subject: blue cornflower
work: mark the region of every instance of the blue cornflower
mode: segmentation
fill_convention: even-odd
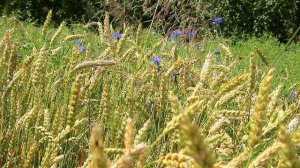
[[[293,89],[292,92],[292,96],[291,94],[292,101],[293,103],[297,101],[297,93],[296,89]]]
[[[220,50],[218,48],[214,53],[215,55],[219,55],[220,54]]]
[[[82,46],[80,46],[79,49],[80,51],[84,52],[88,49],[86,47]]]
[[[156,57],[157,58],[152,58],[152,62],[156,64],[157,68],[156,66],[158,73],[160,71],[161,67],[160,62],[161,64],[162,58]]]
[[[174,71],[172,74],[173,77],[176,77],[180,74],[176,71]]]
[[[188,30],[186,33],[186,35],[190,38],[194,37],[196,35],[196,31],[192,30]]]
[[[174,71],[172,74],[172,76],[173,82],[177,83],[177,78],[179,74],[177,71]]]
[[[78,39],[74,40],[75,43],[80,44],[83,42],[83,39]]]
[[[123,34],[116,33],[112,33],[112,36],[116,38],[116,39],[120,39],[123,35]]]
[[[173,42],[173,39],[170,37],[168,37],[167,40],[169,42]]]
[[[154,63],[159,64],[162,60],[162,58],[156,57],[157,58],[153,58],[152,61]]]
[[[200,68],[202,69],[204,65],[203,62],[201,65],[200,63]]]
[[[223,18],[221,17],[218,18],[213,20],[212,25],[214,25],[219,24],[223,22]]]
[[[176,36],[178,37],[182,36],[182,31],[178,30],[173,31],[171,32],[171,36]]]

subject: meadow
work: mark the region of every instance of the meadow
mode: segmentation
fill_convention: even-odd
[[[51,24],[51,11],[42,27],[37,27],[30,23],[22,22],[13,17],[1,17],[0,22],[0,52],[1,56],[0,67],[0,113],[0,167],[89,167],[93,168],[170,167],[212,168],[255,167],[300,167],[299,153],[300,133],[299,75],[300,69],[300,45],[294,42],[288,46],[278,42],[276,38],[266,35],[260,38],[251,38],[243,40],[212,35],[199,39],[186,37],[182,39],[175,35],[166,37],[147,29],[139,27],[125,27],[124,32],[113,29],[107,15],[104,22],[95,22],[84,24],[75,24],[68,28],[64,22],[56,29]]]

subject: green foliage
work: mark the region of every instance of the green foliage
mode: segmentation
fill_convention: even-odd
[[[21,20],[25,20],[30,19],[40,24],[45,20],[45,16],[47,15],[48,11],[52,9],[54,14],[53,20],[58,24],[64,20],[79,21],[86,21],[90,17],[91,17],[87,11],[94,11],[96,0],[91,1],[87,0],[79,0],[75,2],[72,0],[28,0],[24,1],[14,0],[8,0],[2,4],[4,8],[2,12],[5,14],[17,13]]]
[[[299,22],[297,24],[297,18],[299,19],[299,15],[297,16],[297,11],[299,13],[299,4],[300,4],[298,0],[249,0],[251,1],[238,0],[234,1],[230,0],[223,1],[215,0],[209,0],[213,4],[210,8],[216,16],[222,16],[224,20],[222,24],[222,28],[223,32],[227,35],[235,35],[242,36],[245,34],[253,34],[260,35],[264,32],[270,32],[274,35],[278,36],[280,39],[284,40],[294,31],[289,29],[295,29],[299,26]]]
[[[201,1],[157,1],[125,0],[114,0],[110,1],[104,0],[78,0],[75,4],[73,0],[29,0],[25,1],[11,0],[0,5],[4,7],[3,13],[7,14],[16,13],[24,20],[29,19],[42,23],[49,10],[53,9],[54,16],[53,20],[58,24],[63,20],[82,21],[88,21],[89,19],[96,20],[103,19],[104,14],[108,12],[114,25],[115,24],[121,25],[125,23],[138,24],[141,22],[146,26],[153,26],[162,30],[169,31],[167,30],[177,28],[181,25],[183,27],[191,27],[195,28],[199,27],[203,27],[203,22],[209,19],[208,15],[209,13],[206,9],[207,4]]]
[[[288,134],[278,129],[280,125],[286,125],[290,120],[299,119],[300,102],[292,102],[290,93],[293,88],[299,89],[299,58],[300,46],[293,43],[287,48],[272,37],[241,39],[236,40],[210,37],[200,43],[198,41],[186,42],[178,40],[170,42],[160,35],[147,29],[137,33],[132,28],[128,28],[128,36],[123,36],[120,40],[114,39],[112,49],[125,45],[115,56],[105,37],[88,30],[88,25],[76,24],[60,29],[60,34],[53,43],[49,43],[58,30],[51,27],[36,28],[33,23],[22,22],[12,17],[2,17],[0,21],[0,37],[5,37],[0,43],[0,86],[1,102],[0,121],[0,167],[79,167],[89,163],[89,158],[93,158],[94,152],[101,147],[101,154],[106,153],[102,158],[108,158],[115,165],[136,147],[143,147],[145,141],[150,147],[145,156],[141,155],[145,160],[141,167],[162,167],[170,162],[179,160],[183,166],[191,158],[204,167],[212,167],[211,158],[216,158],[217,163],[213,167],[247,167],[252,164],[275,166],[280,164],[284,161],[293,163],[297,160],[294,145],[299,144],[300,129]],[[247,148],[248,133],[252,131],[252,115],[243,109],[249,100],[256,99],[260,83],[268,69],[276,67],[273,86],[284,84],[283,93],[267,95],[271,99],[270,103],[250,102],[249,109],[257,104],[270,107],[264,112],[271,117],[260,119],[268,124],[259,128],[260,140],[256,148]],[[256,53],[253,58],[257,68],[255,72],[255,82],[253,92],[248,88],[249,57],[257,46],[271,65],[265,65]],[[95,146],[88,144],[89,132],[93,122],[102,122],[104,140],[99,132],[90,138]],[[64,40],[74,33],[83,35],[81,44],[71,40]],[[161,56],[163,62],[155,65],[150,59]],[[100,66],[96,63],[114,62],[118,63],[111,66]],[[78,47],[90,46],[92,50],[82,51]],[[129,159],[128,164],[135,163],[136,159]],[[136,123],[126,122],[129,117]],[[150,125],[143,127],[146,121],[150,121]],[[280,144],[277,143],[278,132],[280,136]],[[179,72],[175,81],[174,71]],[[220,84],[212,85],[221,78]],[[219,54],[210,54],[219,49]],[[204,68],[199,66],[205,62]],[[138,133],[134,139],[134,132]],[[288,159],[288,155],[295,156]]]
[[[164,33],[178,29],[191,29],[198,30],[198,34],[205,34],[211,25],[211,21],[219,16],[223,17],[224,22],[220,25],[223,35],[229,36],[233,35],[241,37],[248,35],[261,35],[265,32],[269,32],[276,36],[282,41],[286,41],[295,31],[300,25],[300,0],[252,0],[248,1],[240,0],[227,0],[223,1],[215,0],[197,0],[193,1],[187,0],[144,1],[140,0],[78,0],[75,2],[72,0],[28,0],[24,1],[14,0],[7,0],[0,4],[0,13],[10,14],[14,12],[18,14],[23,20],[30,19],[41,24],[44,21],[48,11],[53,8],[53,19],[58,26],[64,20],[75,22],[80,21],[96,21],[103,20],[106,12],[108,12],[113,25],[117,27],[121,27],[125,24],[137,25],[142,22],[144,27],[150,27]]]

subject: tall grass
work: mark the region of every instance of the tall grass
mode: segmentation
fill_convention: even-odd
[[[50,14],[43,28],[34,28],[34,34],[30,34],[32,30],[12,27],[6,30],[0,44],[1,59],[0,64],[1,107],[0,130],[0,165],[4,167],[123,167],[269,167],[298,167],[299,163],[297,152],[299,140],[299,122],[289,122],[299,119],[299,95],[291,101],[289,96],[282,96],[282,87],[289,78],[279,81],[275,74],[283,74],[276,68],[267,67],[256,53],[242,59],[227,43],[221,40],[211,45],[221,49],[221,55],[215,54],[203,46],[203,50],[196,48],[200,43],[193,39],[190,43],[182,42],[169,43],[165,38],[157,36],[146,36],[140,28],[135,32],[134,28],[128,27],[121,38],[117,39],[112,36],[113,31],[107,16],[104,23],[95,23],[99,32],[95,34],[89,31],[90,24],[79,29],[73,28],[73,35],[63,24],[55,31],[48,26],[51,20]],[[13,25],[24,24],[10,18],[4,21]],[[298,84],[293,86],[297,93]],[[292,89],[284,89],[287,94]]]

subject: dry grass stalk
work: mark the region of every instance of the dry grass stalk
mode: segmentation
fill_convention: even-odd
[[[46,32],[47,29],[52,19],[52,10],[49,10],[48,14],[47,15],[46,19],[42,27],[43,36],[45,36]]]
[[[50,41],[50,45],[53,44],[61,33],[62,29],[65,27],[66,23],[63,21],[60,25],[56,32],[55,33],[52,37]]]
[[[94,61],[89,61],[83,62],[79,64],[78,63],[72,71],[75,71],[81,69],[94,67],[103,66],[111,66],[116,64],[117,63],[116,61],[106,60],[98,60]]]
[[[146,151],[148,145],[141,143],[132,148],[127,149],[123,155],[117,160],[115,164],[113,164],[112,168],[129,168],[133,167],[133,159],[138,156],[142,154]]]
[[[128,149],[132,148],[134,144],[135,131],[134,128],[134,122],[133,120],[129,118],[128,120],[127,118],[127,123],[125,129],[125,133],[124,137],[125,143],[125,148]]]
[[[269,65],[267,60],[265,56],[261,51],[260,49],[256,47],[255,50],[255,51],[259,56],[264,63],[268,66]]]
[[[81,35],[71,35],[67,36],[64,40],[64,42],[69,41],[73,41],[77,39],[83,38],[85,36]]]
[[[280,165],[280,167],[294,167],[292,168],[300,167],[300,161],[299,157],[296,152],[296,147],[292,140],[292,139],[284,125],[280,125],[280,133],[278,137],[278,138],[281,143],[281,152],[283,156],[282,161]]]
[[[103,138],[102,131],[98,124],[94,124],[94,125],[92,128],[91,136],[90,138],[91,154],[92,156],[90,166],[92,168],[107,168],[108,166],[107,160],[105,155],[104,153]]]
[[[215,161],[214,155],[210,152],[209,151],[203,139],[201,131],[193,124],[191,124],[189,118],[186,116],[185,116],[180,126],[184,134],[184,136],[186,140],[187,149],[186,153],[191,157],[194,159],[195,163],[196,164],[200,167],[211,167],[214,165]]]
[[[249,168],[262,168],[266,166],[268,160],[272,159],[276,154],[280,151],[281,147],[280,143],[276,142],[274,142],[271,146],[266,149],[260,154],[250,163]]]
[[[69,126],[73,126],[75,119],[76,109],[79,103],[79,96],[81,83],[80,81],[82,76],[80,75],[78,75],[75,80],[73,85],[71,89],[71,93],[72,97],[71,97],[68,115],[67,120],[67,122]]]
[[[186,167],[196,167],[193,164],[193,159],[190,157],[186,155],[174,153],[169,153],[163,158],[162,163],[166,165],[166,166],[175,167],[183,168]]]
[[[258,99],[255,106],[255,110],[253,113],[251,125],[251,129],[249,142],[249,146],[252,147],[253,147],[258,144],[262,133],[262,128],[264,124],[265,115],[267,106],[269,101],[269,92],[272,81],[274,74],[274,69],[270,69],[272,70],[269,70],[262,82],[260,88]]]

